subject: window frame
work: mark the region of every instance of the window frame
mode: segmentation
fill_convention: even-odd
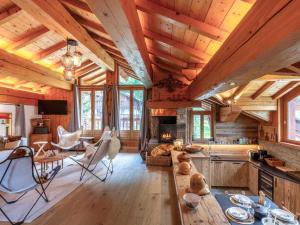
[[[214,126],[213,117],[213,112],[211,111],[192,111],[191,114],[191,124],[190,129],[192,142],[195,143],[204,143],[210,139],[204,138],[204,117],[205,115],[209,115],[210,117],[210,123],[211,133],[211,137],[214,137],[214,131],[213,124]],[[194,139],[194,116],[196,115],[200,115],[200,124],[201,130],[200,128],[201,133],[200,135],[200,139]]]
[[[295,89],[284,96],[279,100],[279,104],[280,114],[282,115],[279,115],[280,123],[279,123],[281,127],[278,128],[280,129],[277,129],[281,131],[281,133],[279,136],[280,140],[278,140],[279,142],[288,143],[296,145],[300,145],[300,141],[293,140],[288,138],[288,118],[289,114],[288,109],[289,108],[288,105],[290,101],[299,96],[300,96],[300,89],[298,88],[297,88]]]
[[[136,90],[140,90],[144,91],[144,95],[145,93],[145,88],[143,86],[137,85],[131,86],[133,85],[128,86],[125,85],[119,86],[119,95],[121,90],[126,90],[130,91],[130,129],[128,130],[121,130],[120,128],[120,132],[125,133],[131,133],[131,132],[135,133],[139,133],[141,131],[139,130],[134,130],[133,127],[134,108],[133,97],[133,92]],[[145,105],[145,102],[144,103]]]
[[[80,125],[82,128],[81,121],[81,105],[82,107],[81,100],[81,92],[84,91],[91,91],[91,129],[89,130],[83,130],[83,133],[86,134],[91,135],[100,134],[102,131],[104,127],[103,126],[103,122],[102,120],[101,128],[96,130],[95,129],[95,92],[98,91],[102,91],[104,90],[103,86],[98,86],[92,87],[82,86],[80,87],[79,88],[79,100],[80,108]],[[103,114],[103,110],[102,108],[102,112]]]

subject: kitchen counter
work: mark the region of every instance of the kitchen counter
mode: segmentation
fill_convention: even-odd
[[[176,151],[172,151],[171,153],[173,165],[173,172],[178,202],[179,209],[181,220],[182,225],[202,225],[206,224],[215,225],[230,225],[226,217],[217,201],[213,195],[209,194],[201,197],[201,202],[197,210],[189,210],[185,205],[182,198],[185,192],[185,189],[190,186],[190,176],[195,173],[199,173],[192,160],[191,163],[192,167],[191,171],[191,175],[184,175],[178,174],[178,167],[179,161],[178,163],[177,156],[182,152]],[[205,155],[198,154],[198,156],[203,156]]]
[[[283,179],[288,180],[295,183],[300,184],[300,179],[292,176],[290,175],[286,172],[281,171],[273,167],[272,167],[265,163],[264,162],[256,161],[249,159],[248,161],[255,166],[261,170],[270,174],[273,176],[276,176]]]

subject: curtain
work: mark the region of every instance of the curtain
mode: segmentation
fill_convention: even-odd
[[[147,142],[150,134],[149,133],[149,114],[150,114],[149,110],[146,105],[146,103],[148,99],[148,93],[147,89],[145,89],[143,98],[143,103],[142,117],[140,130],[139,147],[140,154],[143,159],[145,159],[145,155],[147,150]]]
[[[192,140],[192,136],[191,132],[192,126],[192,110],[189,108],[187,108],[186,111],[186,128],[185,133],[186,131],[185,140],[185,144],[191,144]]]
[[[108,91],[109,87],[106,85],[104,85],[103,92],[103,97],[102,114],[102,129],[103,131],[106,126],[109,126],[108,115],[108,109],[107,105],[108,99]]]
[[[74,132],[80,129],[80,111],[79,94],[79,90],[78,85],[74,84],[73,87],[73,108],[71,113],[71,117],[69,126],[69,130],[70,132]]]
[[[110,129],[115,128],[116,131],[118,136],[119,136],[119,127],[120,129],[119,122],[119,94],[118,87],[117,85],[113,85],[112,88],[112,107],[110,123]]]
[[[25,116],[25,112],[24,105],[16,105],[15,123],[15,135],[17,136],[26,137],[26,131]]]

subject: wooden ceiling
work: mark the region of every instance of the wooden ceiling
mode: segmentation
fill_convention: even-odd
[[[262,96],[278,98],[283,93],[275,94],[282,88],[291,89],[298,83],[297,77],[300,73],[300,64],[296,60],[298,53],[295,49],[299,43],[298,25],[299,12],[291,9],[299,7],[299,3],[294,0],[275,1],[271,0],[202,0],[104,0],[100,1],[88,0],[0,0],[0,63],[3,65],[0,70],[0,86],[3,86],[43,93],[49,86],[70,89],[71,85],[63,79],[60,57],[66,52],[66,37],[75,38],[80,43],[79,49],[83,54],[83,64],[75,73],[81,85],[105,85],[107,70],[114,70],[117,64],[128,75],[140,80],[149,88],[159,75],[153,71],[162,71],[167,74],[171,74],[190,85],[188,92],[191,99],[199,98],[204,99],[229,90],[235,87],[236,95],[250,98],[256,100]],[[267,73],[271,80],[255,80]],[[250,87],[253,79],[257,85]],[[274,36],[279,28],[283,31]],[[280,81],[271,79],[280,76]],[[255,88],[257,93],[249,91]],[[223,98],[228,98],[223,94],[219,94]]]

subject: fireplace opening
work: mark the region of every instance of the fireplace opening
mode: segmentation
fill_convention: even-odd
[[[166,143],[171,143],[175,140],[177,135],[176,116],[161,116],[163,117],[159,117],[159,142]]]

